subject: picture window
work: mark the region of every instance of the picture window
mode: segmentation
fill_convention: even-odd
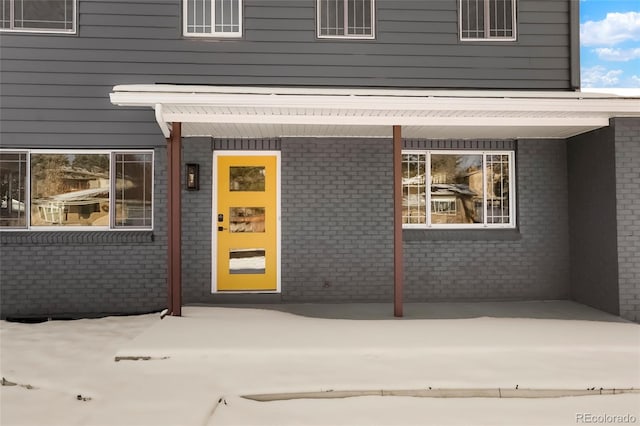
[[[0,228],[5,229],[13,228],[34,230],[39,229],[151,229],[153,222],[153,155],[152,151],[121,152],[102,151],[98,152],[84,151],[1,151],[0,156]]]
[[[515,226],[514,156],[513,152],[439,151],[404,151],[403,156],[402,183],[403,191],[403,225],[407,228],[465,228],[490,227],[511,228]]]

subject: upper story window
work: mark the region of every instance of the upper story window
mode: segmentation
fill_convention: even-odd
[[[242,15],[243,9],[242,0],[183,0],[184,9],[183,13],[184,17],[184,36],[209,37],[242,37]]]
[[[510,151],[404,151],[403,156],[402,185],[403,189],[403,227],[408,228],[515,228],[514,152]]]
[[[460,16],[459,20],[460,24],[460,36],[462,40],[515,40],[516,36],[516,0],[460,0],[460,6],[459,10]]]
[[[151,229],[153,224],[153,151],[0,151],[0,229],[61,230]]]
[[[375,7],[374,0],[317,0],[317,6],[318,38],[361,38],[370,39],[374,38]]]
[[[0,30],[4,31],[62,33],[75,33],[76,29],[75,25],[76,19],[76,0],[0,0],[1,8],[1,25]]]

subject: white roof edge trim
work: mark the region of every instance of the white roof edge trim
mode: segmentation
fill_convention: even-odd
[[[167,122],[164,118],[163,109],[162,104],[156,104],[154,107],[156,120],[165,138],[170,138],[171,131]]]
[[[548,112],[552,111],[565,112],[605,114],[612,116],[622,113],[640,116],[640,99],[621,98],[567,99],[541,98],[417,98],[373,96],[369,97],[351,96],[346,98],[333,96],[313,96],[234,94],[210,94],[117,92],[110,94],[111,103],[121,106],[146,106],[154,108],[159,104],[189,107],[250,107],[300,109],[362,110],[377,111],[393,110],[400,111],[422,110],[427,111],[498,111]]]
[[[616,98],[627,97],[612,93],[606,93],[599,91],[585,91],[581,92],[561,91],[520,91],[498,90],[458,90],[392,89],[382,88],[378,89],[360,88],[318,88],[314,87],[306,88],[289,87],[239,86],[176,85],[166,84],[133,84],[129,85],[117,85],[112,88],[113,92],[163,93],[183,93],[198,94],[202,93],[217,94],[253,94],[294,95],[341,96],[382,96],[421,97],[442,97],[495,98],[520,98],[524,99],[539,98],[573,99]]]

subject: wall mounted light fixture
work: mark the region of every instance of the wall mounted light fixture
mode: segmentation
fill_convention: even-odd
[[[199,190],[199,164],[193,163],[186,163],[186,189],[192,191]]]

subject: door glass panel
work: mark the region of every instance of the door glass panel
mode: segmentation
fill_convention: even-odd
[[[240,191],[265,192],[265,167],[230,167],[230,191]]]
[[[229,256],[229,274],[265,274],[266,266],[265,248],[249,248],[247,249],[230,249]]]
[[[234,233],[265,232],[265,207],[230,207],[230,232]]]

